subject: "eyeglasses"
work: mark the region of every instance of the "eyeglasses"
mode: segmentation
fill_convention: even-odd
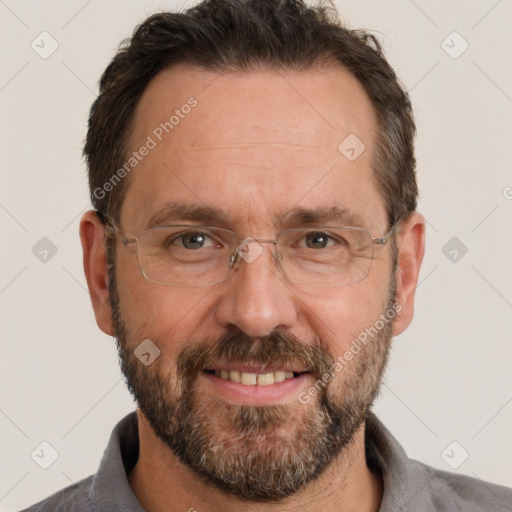
[[[366,278],[370,271],[375,245],[385,245],[389,240],[397,224],[382,238],[374,238],[367,230],[356,227],[325,227],[295,228],[282,231],[273,239],[255,239],[251,237],[241,240],[235,232],[221,228],[191,225],[157,226],[141,230],[134,236],[125,235],[111,222],[107,228],[123,237],[122,242],[128,248],[135,245],[139,267],[143,276],[150,281],[169,286],[203,286],[212,285],[225,281],[241,260],[251,265],[263,252],[263,244],[273,244],[275,248],[274,258],[288,281],[301,284],[324,286],[337,286],[357,283]]]

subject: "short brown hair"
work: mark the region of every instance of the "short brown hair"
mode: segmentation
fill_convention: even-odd
[[[366,32],[343,27],[333,6],[308,6],[301,0],[206,0],[179,14],[166,12],[152,15],[136,28],[132,38],[123,43],[100,79],[100,93],[91,109],[84,153],[88,166],[89,182],[92,204],[102,217],[109,216],[118,222],[127,179],[122,179],[112,187],[104,187],[126,160],[130,132],[136,107],[147,85],[161,70],[177,63],[188,63],[213,71],[247,71],[256,66],[301,71],[332,62],[339,63],[356,77],[370,98],[378,119],[377,144],[373,166],[378,187],[386,205],[389,225],[415,210],[418,193],[415,174],[414,140],[415,128],[410,100],[384,56],[380,45],[374,36]]]

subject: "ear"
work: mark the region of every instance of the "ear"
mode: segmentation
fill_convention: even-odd
[[[80,223],[80,236],[83,252],[83,260],[84,270],[91,300],[97,324],[102,331],[109,335],[113,335],[113,329],[111,315],[111,309],[108,301],[109,297],[109,283],[107,269],[107,261],[105,249],[105,227],[95,211],[92,210],[85,213],[82,217]]]
[[[414,313],[414,300],[420,269],[424,254],[425,244],[425,222],[423,217],[417,212],[412,212],[399,226],[396,238],[398,252],[398,267],[396,273],[397,290],[396,291],[396,301],[401,305],[401,309],[396,316],[393,325],[393,336],[400,334],[408,327],[412,320]]]

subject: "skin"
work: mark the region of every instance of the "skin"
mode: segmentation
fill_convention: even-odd
[[[345,70],[335,67],[298,73],[269,70],[219,74],[182,64],[161,72],[149,83],[137,108],[130,147],[133,151],[140,147],[155,128],[193,95],[199,103],[137,166],[131,175],[121,211],[120,228],[129,235],[146,226],[146,219],[170,199],[220,207],[232,216],[228,228],[243,237],[273,239],[279,230],[271,219],[295,207],[341,206],[359,215],[374,238],[386,234],[386,209],[370,168],[375,140],[375,112],[361,85]],[[118,236],[116,264],[122,311],[134,344],[148,338],[163,341],[162,353],[157,362],[160,369],[173,368],[177,357],[190,339],[208,339],[223,335],[232,325],[257,338],[280,328],[306,340],[319,335],[334,356],[344,353],[358,333],[377,320],[387,297],[392,263],[390,246],[376,247],[371,271],[364,281],[347,286],[323,288],[293,284],[285,280],[273,260],[272,246],[264,245],[264,253],[252,263],[241,263],[226,282],[210,287],[169,287],[150,282],[141,275],[134,252],[126,249]],[[140,458],[129,478],[133,491],[147,511],[198,509],[202,511],[227,510],[314,510],[320,502],[323,510],[378,511],[382,495],[381,481],[367,468],[364,453],[364,427],[358,431],[353,441],[320,477],[281,503],[245,503],[208,485],[191,473],[155,435],[139,410]],[[415,212],[402,222],[396,235],[399,249],[396,299],[403,306],[393,322],[393,336],[402,333],[413,319],[414,293],[424,251],[424,219]],[[108,299],[108,283],[103,226],[92,211],[83,215],[80,227],[86,277],[98,326],[108,335],[114,335]],[[363,141],[367,149],[352,163],[338,151],[338,145],[352,132]],[[344,372],[338,373],[332,386],[342,394]],[[215,390],[201,382],[199,392],[208,398]]]

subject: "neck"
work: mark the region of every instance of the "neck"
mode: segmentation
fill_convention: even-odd
[[[206,483],[182,464],[154,433],[143,414],[138,409],[139,439],[140,443],[139,458],[135,467],[128,477],[132,490],[144,509],[149,512],[161,512],[175,510],[210,512],[221,510],[228,512],[238,511],[242,508],[251,512],[268,511],[292,511],[315,510],[321,502],[323,512],[343,510],[347,512],[378,512],[382,496],[382,484],[379,478],[370,471],[366,463],[364,440],[364,424],[357,432],[353,441],[344,450],[317,479],[287,499],[277,502],[248,502],[227,494]]]

